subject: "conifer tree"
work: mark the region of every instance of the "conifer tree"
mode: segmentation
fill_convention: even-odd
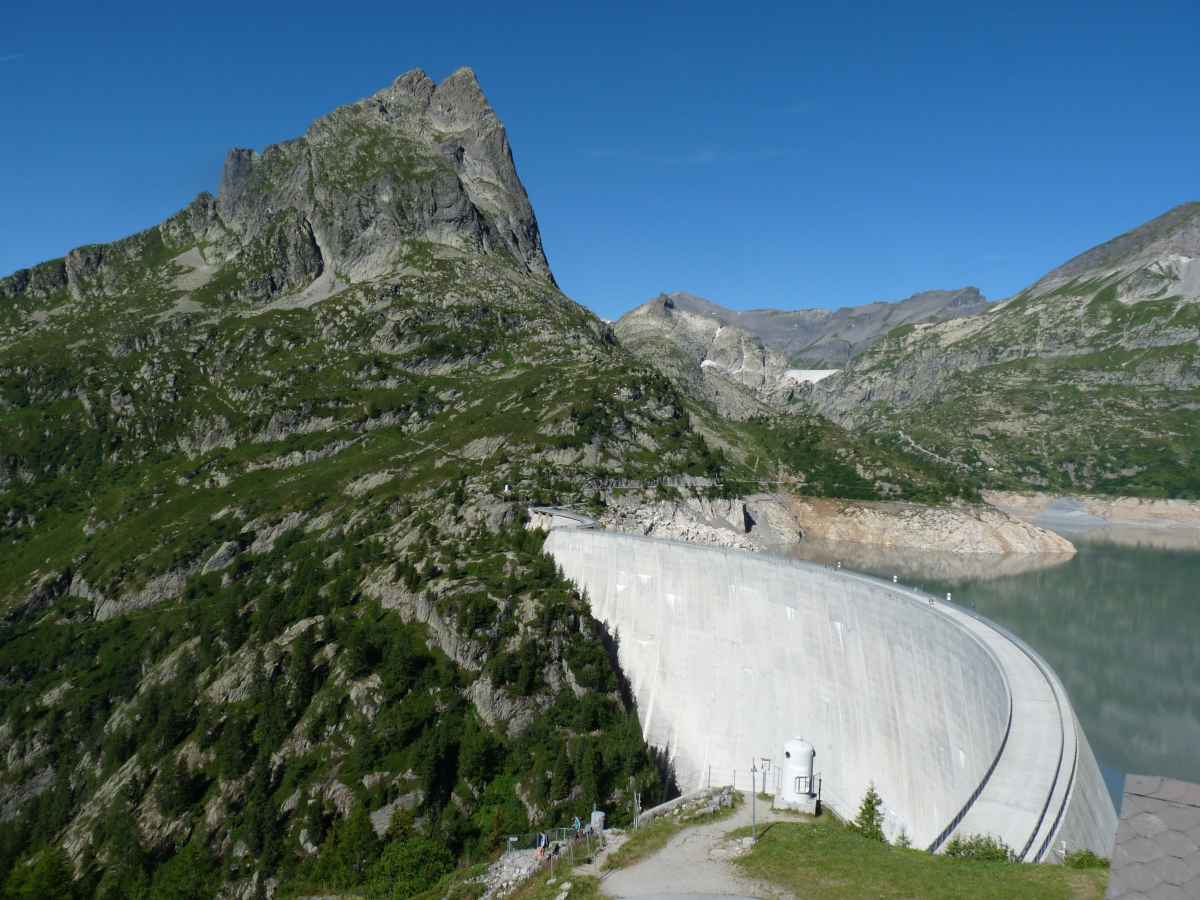
[[[872,781],[868,786],[862,801],[856,818],[853,824],[856,830],[866,838],[882,842],[886,842],[882,827],[883,823],[882,801]]]

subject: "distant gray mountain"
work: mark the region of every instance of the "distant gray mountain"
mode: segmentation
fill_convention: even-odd
[[[742,328],[729,324],[729,311],[708,301],[685,294],[664,294],[628,312],[615,323],[613,330],[624,347],[669,375],[692,395],[708,400],[723,416],[738,419],[766,413],[770,408],[763,404],[784,388],[784,377],[789,363],[781,353],[766,348],[761,339]]]
[[[969,287],[953,291],[928,291],[894,303],[877,302],[856,307],[789,311],[766,309],[736,311],[687,292],[666,292],[623,315],[613,326],[622,345],[688,386],[690,392],[711,402],[724,415],[735,419],[762,414],[769,409],[789,406],[802,379],[788,371],[798,369],[839,369],[868,349],[893,328],[916,323],[935,323],[976,314],[991,307],[977,289]]]
[[[878,301],[857,306],[835,309],[803,309],[794,311],[771,309],[733,310],[687,292],[664,293],[647,304],[660,304],[668,298],[675,309],[712,319],[723,325],[739,328],[760,339],[766,348],[781,353],[793,367],[819,369],[841,368],[872,345],[891,329],[901,325],[944,321],[978,314],[987,310],[990,304],[977,288],[969,286],[955,290],[938,290],[922,292],[898,301]]]

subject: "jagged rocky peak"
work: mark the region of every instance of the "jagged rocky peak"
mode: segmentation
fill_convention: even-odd
[[[334,261],[335,269],[353,279],[378,277],[398,267],[404,241],[423,240],[462,252],[509,255],[526,272],[551,278],[536,219],[514,164],[506,132],[469,69],[463,67],[438,85],[419,69],[407,72],[381,91],[318,119],[300,139],[270,146],[260,154],[237,148],[227,156],[218,203],[220,214],[246,236],[268,229],[278,208],[291,207],[303,212],[324,254]]]
[[[39,300],[65,290],[76,297],[97,291],[124,289],[118,277],[145,261],[156,263],[165,252],[199,254],[186,263],[213,277],[223,266],[232,268],[225,294],[257,301],[306,288],[324,276],[331,284],[381,279],[406,269],[418,244],[433,247],[435,254],[495,256],[507,260],[517,271],[553,282],[534,213],[515,167],[506,132],[469,68],[461,68],[439,84],[419,70],[408,71],[383,90],[317,119],[301,137],[266,147],[263,152],[237,147],[227,154],[217,196],[203,194],[167,222],[121,241],[72,250],[66,257],[0,278],[0,296],[29,296]]]
[[[1029,295],[1039,296],[1057,291],[1069,292],[1076,287],[1082,292],[1093,292],[1097,279],[1112,279],[1117,282],[1113,286],[1119,299],[1130,301],[1175,296],[1187,299],[1200,298],[1200,202],[1189,202],[1180,205],[1134,229],[1080,254],[1048,273],[1028,290]]]

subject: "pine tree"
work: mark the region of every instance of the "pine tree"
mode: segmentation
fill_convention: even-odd
[[[73,900],[85,896],[74,881],[73,872],[65,853],[61,848],[53,847],[41,851],[30,865],[20,864],[14,867],[0,893],[7,900]]]
[[[292,692],[291,705],[295,715],[300,715],[307,708],[313,693],[315,681],[311,658],[314,647],[314,642],[311,628],[303,630],[293,645],[289,664],[288,677]]]
[[[882,801],[872,781],[868,786],[853,826],[863,836],[869,839],[882,842],[886,842],[882,827],[883,823]]]
[[[184,811],[189,799],[188,783],[190,776],[185,764],[180,759],[164,762],[161,768],[156,783],[156,798],[160,809],[166,816],[174,816]]]

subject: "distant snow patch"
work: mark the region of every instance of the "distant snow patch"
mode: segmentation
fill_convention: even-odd
[[[839,369],[821,370],[797,369],[789,369],[784,371],[784,379],[794,381],[798,383],[816,383],[840,371]]]

